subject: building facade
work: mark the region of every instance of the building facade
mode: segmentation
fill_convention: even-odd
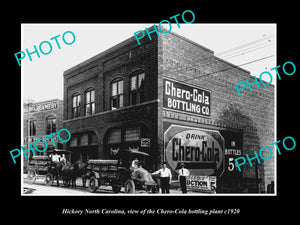
[[[250,73],[215,56],[213,51],[202,46],[175,33],[171,32],[169,34],[153,35],[152,40],[146,39],[141,39],[141,45],[137,44],[136,39],[132,37],[105,51],[64,72],[64,116],[63,127],[68,129],[73,135],[66,147],[74,153],[75,159],[85,161],[91,158],[114,158],[127,149],[133,149],[148,153],[147,168],[157,169],[165,160],[175,176],[179,163],[184,162],[193,175],[216,176],[218,192],[249,192],[262,193],[266,192],[268,186],[275,178],[275,164],[273,159],[256,164],[252,167],[245,164],[240,173],[236,167],[233,159],[246,154],[253,155],[253,150],[258,150],[263,146],[267,146],[274,141],[274,86],[270,85],[259,88],[252,86],[254,92],[244,92],[244,97],[239,97],[234,87],[235,83],[248,79],[254,81]]]
[[[54,148],[63,149],[63,143],[61,143],[55,135],[53,138],[55,143],[55,147],[50,137],[44,137],[52,133],[57,133],[63,126],[63,101],[58,99],[53,99],[45,101],[33,103],[25,103],[23,106],[23,146],[25,150],[30,148],[29,143],[33,146],[37,139],[42,138],[47,141],[48,148],[43,152],[34,151],[36,155],[48,155],[48,151],[54,149]],[[23,155],[24,159],[24,166],[26,167],[29,158],[33,156],[32,151],[27,151],[27,160]],[[37,147],[41,150],[45,149],[45,145],[42,141],[37,143]]]

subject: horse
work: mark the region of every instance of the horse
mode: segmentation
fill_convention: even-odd
[[[61,171],[63,167],[63,163],[61,162],[50,162],[49,165],[48,169],[48,173],[52,174],[53,175],[53,179],[57,178],[56,179],[58,188],[59,186],[59,178],[61,175]]]
[[[87,163],[84,163],[80,161],[77,161],[75,164],[75,169],[76,175],[77,177],[81,177],[82,179],[82,183],[84,188],[86,184],[86,175],[87,169],[86,171]]]
[[[70,186],[70,172],[73,166],[68,162],[64,165],[63,166],[61,170],[61,175],[63,182],[64,186],[68,186],[66,187]]]
[[[72,164],[68,162],[63,166],[62,171],[62,178],[65,186],[73,188],[73,187],[76,188],[76,180],[78,172],[77,173],[78,169],[77,163],[73,164]]]
[[[76,181],[77,177],[82,177],[83,188],[84,186],[85,188],[86,179],[85,175],[86,171],[86,164],[79,161],[77,161],[77,162],[73,164],[68,163],[62,167],[62,176],[65,186],[71,186],[71,188],[76,188]]]

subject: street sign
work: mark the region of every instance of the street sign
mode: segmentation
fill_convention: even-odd
[[[150,138],[141,138],[141,147],[150,147]]]

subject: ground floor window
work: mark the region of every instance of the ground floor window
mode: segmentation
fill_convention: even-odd
[[[128,125],[130,126],[116,127],[112,128],[107,131],[105,135],[104,142],[104,152],[105,156],[109,159],[119,159],[121,158],[125,166],[130,163],[130,159],[128,155],[130,151],[140,151],[145,152],[145,150],[149,152],[151,150],[147,149],[147,150],[141,147],[141,138],[147,138],[149,135],[148,129],[142,125]]]
[[[71,161],[74,162],[79,161],[83,162],[87,162],[90,159],[98,159],[98,139],[96,133],[92,131],[86,131],[88,132],[72,133],[72,137],[68,144],[68,148],[72,153]]]
[[[73,163],[78,161],[86,163],[88,160],[93,159],[98,159],[98,146],[96,145],[97,146],[93,146],[75,147],[71,148],[70,151],[72,151],[72,158],[71,160]]]

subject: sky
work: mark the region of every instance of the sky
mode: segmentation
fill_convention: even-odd
[[[44,41],[49,41],[52,45],[52,52],[47,55],[40,54],[40,58],[35,54],[31,54],[32,60],[31,62],[27,55],[21,62],[22,96],[22,100],[30,99],[36,102],[49,100],[56,98],[63,100],[63,75],[64,71],[84,61],[133,36],[135,32],[149,27],[156,23],[148,24],[21,24],[21,51],[28,49],[29,53],[34,51],[34,45],[38,48],[39,44]],[[248,70],[252,75],[259,76],[262,71],[269,71],[275,79],[275,72],[269,70],[276,66],[276,24],[189,24],[180,23],[180,28],[175,24],[172,24],[172,31],[197,43],[213,51],[215,55],[235,65],[242,65],[241,68]],[[67,31],[72,31],[76,38],[74,43],[70,45],[66,45],[62,39],[62,35]],[[62,49],[58,49],[55,40],[49,39],[58,35],[61,35],[57,39]],[[66,42],[72,42],[72,36],[66,34]],[[43,49],[46,53],[49,50],[47,44],[43,44]],[[269,81],[270,77],[263,77],[263,80]],[[169,29],[168,24],[162,24],[167,29]],[[272,84],[276,85],[274,78]],[[16,66],[18,66],[17,59]]]

